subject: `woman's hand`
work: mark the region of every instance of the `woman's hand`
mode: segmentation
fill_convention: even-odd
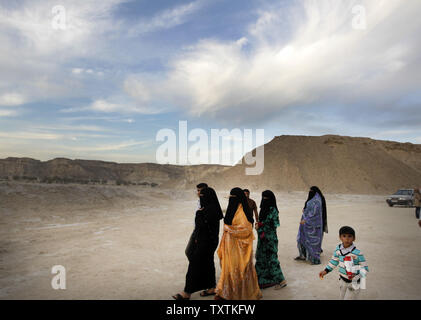
[[[306,224],[305,223],[305,220],[301,220],[300,223],[302,225]]]
[[[255,223],[255,229],[258,230],[259,228],[259,224],[257,223]]]
[[[324,270],[320,272],[319,275],[320,279],[324,279],[322,278],[327,274],[326,270]]]

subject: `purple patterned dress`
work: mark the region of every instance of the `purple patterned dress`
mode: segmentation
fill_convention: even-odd
[[[305,221],[304,225],[300,224],[299,231],[297,237],[297,244],[300,256],[308,260],[313,264],[320,264],[321,243],[323,236],[322,202],[320,195],[318,193],[310,200],[308,202],[301,219]]]

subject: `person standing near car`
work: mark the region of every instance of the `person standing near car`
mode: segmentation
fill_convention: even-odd
[[[415,214],[417,219],[420,219],[420,214],[421,200],[421,196],[420,189],[415,188],[414,191],[414,203],[415,209],[416,207]]]

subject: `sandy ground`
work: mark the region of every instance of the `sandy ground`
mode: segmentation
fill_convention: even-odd
[[[142,187],[25,184],[0,182],[0,299],[171,299],[171,295],[183,289],[187,264],[184,249],[193,227],[193,218],[197,200],[194,191],[172,190]],[[323,269],[338,242],[338,230],[343,225],[351,225],[356,229],[357,237],[356,243],[366,257],[370,270],[366,288],[361,295],[361,299],[420,299],[421,275],[421,230],[416,221],[413,208],[388,208],[383,196],[343,195],[325,194],[328,208],[329,234],[325,235],[323,246],[322,265],[316,266],[292,260],[297,255],[296,238],[301,210],[307,194],[301,192],[277,194],[281,225],[278,229],[279,245],[279,260],[289,285],[278,292],[272,288],[263,290],[263,299],[338,299],[338,274],[336,270],[323,280],[319,279],[318,272]],[[64,265],[67,276],[67,290],[53,290],[51,284],[52,277],[51,268],[55,265]],[[218,191],[222,207],[226,208],[228,190]],[[260,193],[252,192],[251,197],[260,203]],[[220,271],[218,258],[215,254],[218,278]],[[196,292],[191,299],[203,299]]]

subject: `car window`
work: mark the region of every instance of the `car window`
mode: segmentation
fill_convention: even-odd
[[[411,191],[412,190],[399,190],[394,194],[397,195],[410,195],[412,194]]]

